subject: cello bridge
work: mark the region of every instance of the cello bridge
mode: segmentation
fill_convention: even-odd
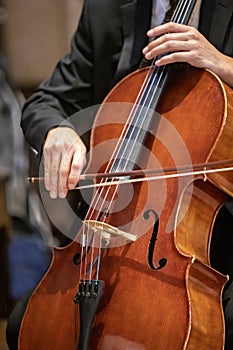
[[[119,236],[117,237],[122,237],[130,241],[135,242],[137,239],[137,235],[131,234],[121,230],[109,224],[102,222],[101,222],[94,220],[84,220],[84,224],[86,225],[93,230],[95,234],[99,234],[102,239],[107,239],[108,241],[111,237],[115,236],[113,237]]]

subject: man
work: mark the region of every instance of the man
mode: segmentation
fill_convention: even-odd
[[[76,186],[81,172],[86,163],[86,147],[74,127],[66,118],[78,111],[100,103],[115,84],[129,73],[137,69],[143,57],[149,60],[156,57],[162,58],[155,60],[156,66],[178,62],[186,62],[194,66],[209,69],[215,73],[226,83],[233,87],[233,47],[232,43],[233,37],[232,19],[233,9],[233,4],[231,0],[203,0],[197,16],[200,16],[199,25],[199,32],[196,28],[175,23],[168,23],[160,25],[170,7],[170,2],[166,0],[161,1],[140,0],[136,1],[128,0],[86,0],[78,28],[73,37],[71,53],[61,60],[56,67],[51,77],[38,88],[25,104],[22,119],[22,126],[27,140],[31,145],[35,154],[39,160],[43,152],[44,160],[44,177],[45,185],[50,194],[51,198],[65,198],[69,190]],[[230,295],[230,285],[226,302],[228,309],[232,302]],[[227,338],[226,349],[232,349],[233,343]],[[170,54],[160,57],[164,53]],[[62,128],[56,128],[61,124]]]
[[[64,118],[84,108],[100,103],[114,84],[126,75],[137,68],[143,56],[142,50],[148,60],[167,52],[173,52],[157,61],[157,65],[179,62],[187,62],[194,66],[210,69],[229,85],[233,87],[233,59],[228,56],[233,55],[232,40],[232,2],[228,0],[217,1],[205,0],[200,10],[200,30],[217,46],[218,50],[211,44],[195,28],[172,23],[156,27],[147,33],[150,38],[161,36],[146,46],[148,39],[146,33],[151,25],[151,0],[143,1],[136,6],[136,1],[117,1],[103,2],[86,0],[78,31],[74,35],[71,54],[65,57],[57,66],[51,78],[46,82],[42,84],[25,105],[22,120],[22,126],[27,140],[34,148],[35,152],[39,157],[44,146],[45,170],[45,184],[52,198],[58,196],[65,197],[68,189],[73,189],[85,163],[85,147],[75,132],[71,124],[64,122]],[[67,148],[72,145],[64,158],[64,142]],[[62,122],[64,127],[59,130],[52,130]],[[156,5],[160,2],[154,2],[153,12],[156,16]],[[222,31],[218,30],[222,24]],[[62,174],[58,180],[58,173]],[[220,52],[221,48],[225,55]],[[66,124],[68,129],[64,128]]]
[[[22,121],[22,126],[27,140],[32,145],[39,157],[44,146],[45,168],[45,184],[50,193],[52,198],[58,196],[63,197],[67,194],[67,190],[74,188],[80,173],[85,163],[85,147],[77,135],[70,127],[74,128],[68,123],[69,129],[65,129],[64,118],[84,108],[100,103],[114,84],[126,75],[137,68],[143,56],[141,49],[149,60],[166,52],[173,52],[155,63],[159,65],[178,62],[187,62],[197,67],[207,68],[214,72],[224,81],[232,86],[233,84],[232,56],[232,3],[228,0],[217,1],[205,0],[202,5],[200,16],[200,30],[217,46],[218,50],[212,45],[197,31],[192,27],[169,23],[151,30],[147,35],[151,38],[161,36],[146,46],[147,41],[146,32],[150,27],[150,11],[151,1],[148,0],[141,5],[135,6],[135,1],[113,1],[101,4],[97,1],[85,1],[84,7],[78,31],[74,35],[71,54],[64,58],[57,66],[52,77],[45,84],[44,82],[25,105]],[[68,154],[64,159],[64,144],[69,140],[67,146],[73,145]],[[52,129],[61,123],[63,123],[63,128],[56,131]],[[148,13],[141,18],[140,6]],[[134,15],[140,26],[134,23]],[[104,19],[104,26],[98,23]],[[216,29],[222,24],[223,30]],[[91,26],[86,19],[90,17]],[[133,43],[134,32],[137,37]],[[225,55],[221,54],[220,49],[224,51]],[[58,149],[54,156],[54,148]],[[59,173],[63,175],[58,179]],[[95,13],[93,17],[89,14]]]

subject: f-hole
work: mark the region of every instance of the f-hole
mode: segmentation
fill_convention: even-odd
[[[151,269],[156,270],[162,269],[167,263],[167,259],[165,258],[161,258],[158,263],[157,267],[154,265],[153,258],[155,247],[157,239],[159,224],[159,218],[157,213],[153,210],[147,210],[144,214],[143,216],[145,220],[149,219],[150,215],[153,215],[154,217],[154,225],[152,234],[150,240],[148,248],[148,263]]]

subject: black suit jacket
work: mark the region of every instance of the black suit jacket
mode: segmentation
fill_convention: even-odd
[[[201,9],[199,29],[218,49],[228,55],[233,57],[233,0],[204,0]]]
[[[24,106],[21,124],[27,140],[33,147],[39,156],[48,130],[60,124],[72,126],[66,118],[81,109],[100,103],[114,84],[126,75],[136,69],[142,57],[141,50],[147,41],[146,32],[150,26],[151,8],[152,0],[85,0],[82,13],[78,27],[73,37],[71,52],[58,63],[52,75],[47,81],[42,83],[38,89],[29,99]],[[233,56],[232,20],[233,6],[233,0],[203,0],[200,21],[200,30],[220,49]]]

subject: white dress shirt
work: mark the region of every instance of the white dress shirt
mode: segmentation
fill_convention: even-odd
[[[153,1],[152,10],[151,27],[154,27],[161,24],[163,21],[167,12],[170,8],[170,0],[155,0]]]

